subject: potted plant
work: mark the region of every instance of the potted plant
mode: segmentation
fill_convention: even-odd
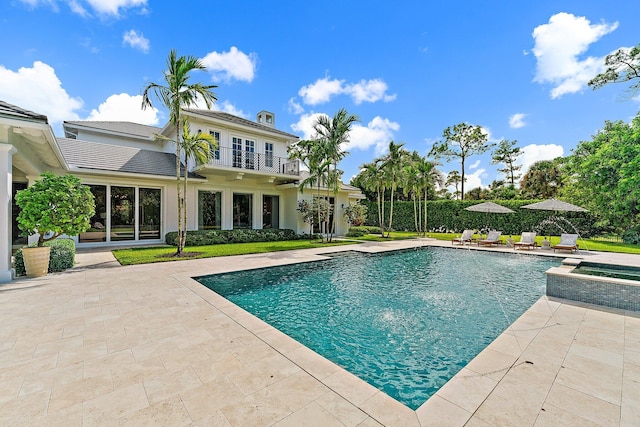
[[[30,277],[37,277],[46,275],[48,271],[50,250],[44,243],[65,234],[72,237],[90,228],[90,220],[95,213],[95,207],[94,198],[88,186],[81,184],[80,179],[72,175],[58,176],[48,172],[42,174],[40,179],[32,185],[16,193],[16,202],[21,210],[17,218],[18,226],[26,235],[38,235],[37,245],[33,247],[27,247],[22,249],[26,273]]]

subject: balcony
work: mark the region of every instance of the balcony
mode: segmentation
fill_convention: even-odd
[[[261,175],[284,175],[294,177],[300,176],[299,161],[270,154],[259,153],[225,147],[221,147],[217,150],[212,152],[210,162],[202,168],[207,170],[222,168],[227,168],[239,172],[251,172]]]

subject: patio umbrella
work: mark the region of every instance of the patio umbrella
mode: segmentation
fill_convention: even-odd
[[[527,205],[521,206],[521,208],[538,210],[559,211],[588,212],[587,210],[581,207],[565,202],[552,198],[547,200],[540,202]]]
[[[483,212],[487,214],[500,213],[514,213],[514,211],[508,208],[498,204],[491,202],[485,202],[479,204],[473,205],[465,208],[465,210],[477,212]]]
[[[492,202],[485,202],[479,204],[473,205],[464,209],[471,211],[477,212],[492,213],[514,213],[514,211],[508,208]]]
[[[587,212],[588,210],[578,206],[552,198],[544,201],[522,206],[521,208],[537,210],[542,210],[558,212],[570,211],[573,212]],[[570,221],[563,217],[558,217],[573,227],[574,231],[579,234],[576,228]],[[558,221],[548,217],[548,221],[552,222],[562,230],[562,227],[560,226]],[[547,244],[543,242],[543,247],[548,249],[548,236],[546,237]]]

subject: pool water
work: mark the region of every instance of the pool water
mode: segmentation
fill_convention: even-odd
[[[349,252],[333,255],[330,260],[221,274],[196,278],[204,285],[411,408],[415,410],[489,344],[545,292],[544,271],[560,264],[554,260],[528,255],[496,254],[460,249],[436,248],[421,249],[380,254]]]
[[[598,264],[582,262],[571,272],[575,273],[595,276],[616,278],[636,281],[640,281],[640,268],[628,266],[624,266],[603,264]]]

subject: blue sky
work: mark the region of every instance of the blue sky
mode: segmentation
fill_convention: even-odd
[[[352,132],[347,157],[341,164],[346,182],[357,173],[360,165],[383,153],[389,141],[404,142],[406,148],[426,155],[445,128],[463,122],[484,126],[492,141],[516,140],[525,153],[521,160],[525,168],[534,161],[569,154],[579,141],[589,139],[608,120],[630,120],[639,110],[640,100],[625,96],[625,85],[612,85],[594,92],[585,83],[601,70],[604,57],[619,48],[639,44],[640,32],[637,25],[640,3],[632,1],[473,1],[451,2],[398,1],[253,2],[126,0],[8,0],[0,5],[3,45],[0,51],[0,99],[47,115],[59,136],[62,120],[126,120],[162,126],[167,118],[165,110],[140,110],[140,93],[149,81],[161,82],[169,49],[201,58],[210,70],[194,74],[193,80],[217,84],[218,109],[252,119],[263,109],[274,112],[277,128],[308,138],[317,113],[332,115],[342,107],[362,119]],[[466,190],[502,178],[487,154],[468,159]],[[456,161],[440,166],[444,172],[460,168]]]

